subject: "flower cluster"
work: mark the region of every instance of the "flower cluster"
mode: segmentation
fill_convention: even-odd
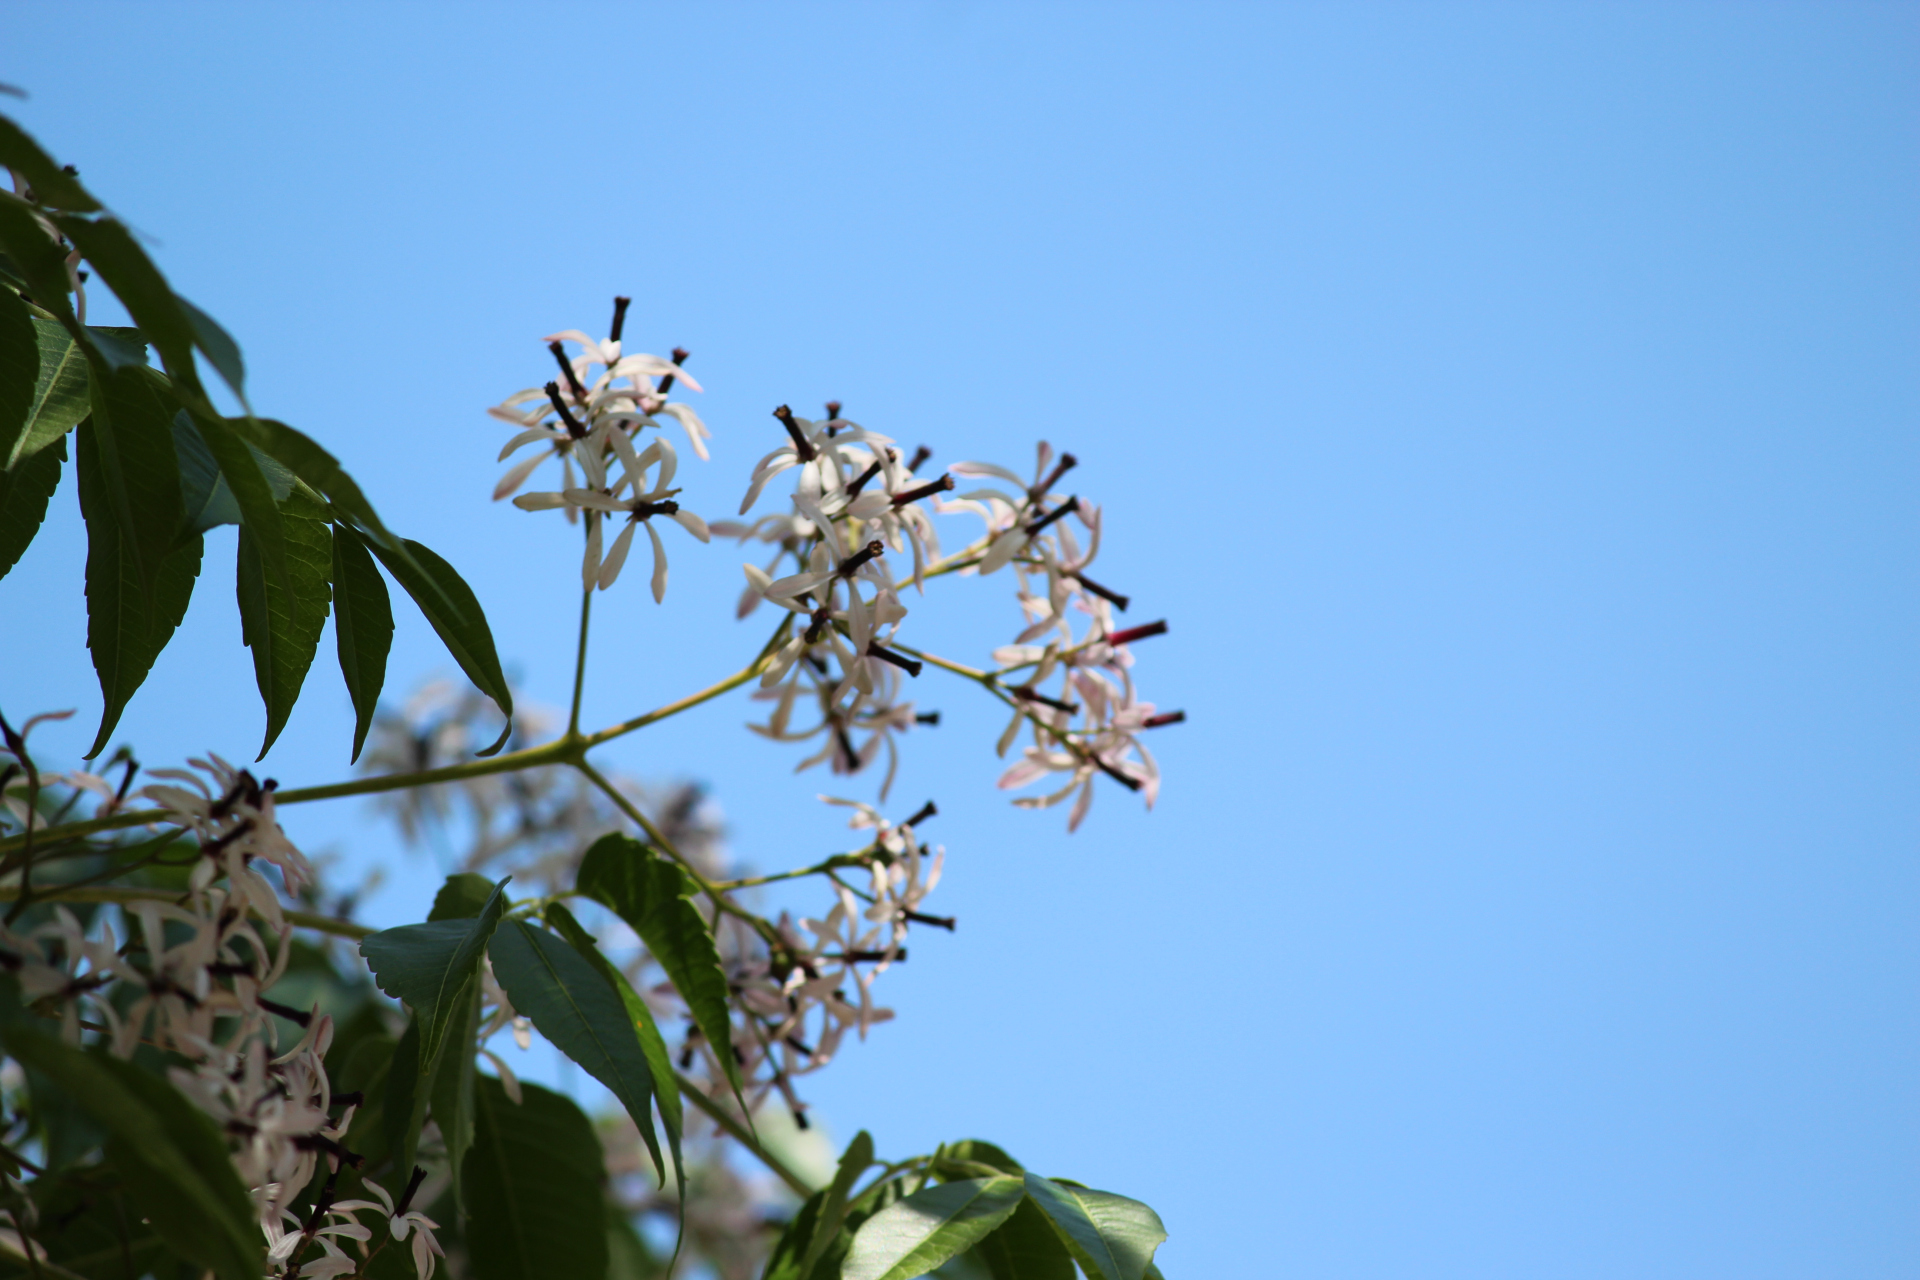
[[[178,1056],[167,1077],[226,1137],[234,1169],[250,1192],[268,1247],[269,1276],[335,1277],[362,1269],[371,1233],[355,1216],[384,1206],[392,1238],[410,1240],[419,1280],[430,1280],[439,1251],[432,1222],[404,1206],[335,1200],[330,1192],[343,1167],[361,1162],[344,1144],[361,1099],[336,1096],[324,1064],[335,1026],[317,1005],[298,1009],[268,995],[287,971],[294,947],[280,896],[259,866],[274,866],[290,895],[310,884],[313,868],[275,820],[273,786],[215,756],[191,761],[197,771],[158,769],[140,794],[158,803],[161,837],[144,843],[150,863],[190,868],[179,896],[132,897],[118,906],[124,942],[110,912],[85,923],[57,899],[43,924],[0,929],[0,968],[12,974],[24,1004],[59,1023],[63,1040],[77,1046],[91,1037],[110,1054],[129,1060],[144,1046]],[[293,1207],[325,1164],[329,1177],[321,1200],[302,1216]],[[8,732],[9,754],[26,763],[24,736]],[[280,1029],[286,1022],[302,1029],[296,1043],[282,1051]],[[101,790],[62,774],[51,776],[78,794]],[[103,808],[119,806],[127,787],[103,794]],[[358,1258],[344,1251],[342,1241],[362,1245]],[[186,857],[164,857],[186,845]],[[27,814],[8,810],[24,826]]]
[[[639,434],[667,415],[681,424],[695,453],[704,460],[709,432],[691,407],[665,398],[677,380],[697,391],[700,387],[681,367],[688,353],[676,348],[671,361],[643,353],[622,354],[622,334],[629,298],[616,298],[609,338],[597,342],[579,330],[566,330],[545,339],[563,377],[517,393],[488,412],[518,429],[500,452],[500,461],[532,445],[536,451],[509,469],[493,491],[495,500],[514,495],[543,461],[560,459],[562,488],[518,495],[513,502],[523,510],[562,510],[570,521],[586,518],[586,547],[581,574],[585,591],[605,590],[616,581],[630,552],[636,527],[644,525],[653,550],[652,592],[657,603],[665,596],[668,557],[652,518],[668,517],[704,543],[709,537],[705,521],[676,501],[677,453],[664,435],[639,448]],[[625,523],[606,547],[604,524],[623,515]],[[579,348],[579,354],[568,356],[569,341]]]

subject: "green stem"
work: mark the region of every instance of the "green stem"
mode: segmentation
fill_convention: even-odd
[[[743,1146],[801,1197],[811,1196],[816,1189],[774,1153],[767,1150],[741,1122],[732,1117],[721,1104],[707,1095],[697,1082],[676,1071],[682,1097],[688,1099],[720,1128]]]
[[[722,891],[730,891],[742,888],[753,887],[830,872],[838,868],[865,866],[865,860],[857,855],[842,854],[835,855],[816,865],[777,873],[746,877],[714,883],[713,888]]]
[[[589,635],[590,608],[593,595],[592,589],[588,588],[583,594],[580,619],[577,653],[567,738],[571,739],[578,736]]]
[[[179,902],[183,895],[174,890],[125,886],[87,886],[68,889],[44,887],[33,894],[35,902],[111,903],[122,904],[146,901]],[[357,941],[377,931],[373,928],[308,912],[284,910],[282,915],[289,924]],[[0,886],[0,901],[17,899],[20,893],[19,886]]]
[[[780,625],[755,660],[736,673],[695,693],[626,721],[585,736],[581,742],[582,749],[589,749],[705,703],[747,683],[763,672],[772,655],[784,642],[793,620],[790,614]]]
[[[582,758],[570,762],[609,798],[624,814],[641,828],[658,848],[676,861],[702,892],[711,898],[717,909],[743,920],[772,945],[778,945],[778,935],[769,923],[734,903],[686,857],[679,852],[651,820],[592,765]]]

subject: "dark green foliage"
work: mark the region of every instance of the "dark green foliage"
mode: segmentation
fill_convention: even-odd
[[[90,535],[85,577],[88,606],[88,642],[105,701],[102,723],[87,757],[96,757],[105,746],[121,714],[184,615],[201,565],[201,540],[197,534],[155,558],[150,547],[143,562],[112,498],[93,427],[88,425],[76,432],[80,506]],[[174,504],[179,502],[177,483],[169,476]],[[142,575],[142,563],[152,565],[152,576]],[[160,546],[165,549],[172,542],[171,530]]]
[[[12,1020],[5,1027],[6,1053],[58,1083],[106,1135],[106,1156],[136,1206],[174,1250],[228,1280],[258,1280],[263,1251],[250,1200],[228,1161],[225,1142],[212,1121],[157,1074],[101,1053],[80,1051],[26,1025],[24,1020]]]
[[[615,1094],[634,1122],[647,1145],[664,1186],[665,1172],[652,1121],[653,1076],[634,1025],[617,994],[590,962],[562,940],[523,921],[509,921],[496,932],[489,947],[494,974],[520,1014],[527,1016],[547,1039]]]
[[[602,1152],[589,1120],[570,1099],[531,1084],[522,1085],[523,1102],[513,1104],[498,1080],[482,1076],[476,1081],[476,1141],[466,1160],[465,1181],[469,1210],[465,1235],[475,1280],[599,1280],[608,1273],[608,1244],[602,1185]]]
[[[359,534],[345,524],[336,524],[333,536],[333,578],[335,631],[339,664],[356,716],[351,759],[357,761],[376,712],[394,628],[390,599],[385,582]]]
[[[634,929],[663,968],[689,1008],[701,1033],[706,1036],[737,1094],[741,1086],[732,1048],[727,982],[710,929],[690,899],[695,890],[678,865],[657,855],[649,846],[621,833],[609,833],[594,842],[582,861],[577,882],[578,891],[606,905]]]

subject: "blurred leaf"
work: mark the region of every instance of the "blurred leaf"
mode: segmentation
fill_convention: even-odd
[[[278,737],[298,697],[319,642],[331,603],[332,535],[324,504],[310,489],[297,485],[280,509],[280,527],[284,536],[285,582],[268,571],[259,536],[250,522],[242,525],[238,539],[237,590],[244,642],[253,652],[256,679],[267,713],[266,735],[259,755],[263,757]]]
[[[1024,1173],[1024,1167],[1000,1147],[984,1140],[969,1139],[952,1143],[945,1147],[943,1153],[946,1158],[988,1165],[1008,1174],[1017,1175]]]
[[[368,545],[389,572],[409,594],[473,684],[494,701],[508,721],[498,740],[477,755],[493,755],[505,744],[512,731],[512,696],[501,668],[484,611],[466,583],[448,563],[417,541],[401,540],[404,556],[376,541]]]
[[[122,526],[106,485],[94,428],[88,425],[75,432],[80,505],[88,532],[86,591],[88,606],[88,642],[105,702],[102,723],[87,758],[94,758],[104,747],[128,701],[138,689],[186,611],[201,562],[201,539],[196,535],[164,554],[151,580],[143,580],[127,545],[137,536]],[[172,544],[171,533],[160,545]]]
[[[357,761],[374,717],[382,690],[394,627],[390,599],[385,583],[359,534],[346,524],[335,524],[333,536],[333,578],[335,635],[340,666],[356,715],[351,761]]]
[[[86,212],[96,211],[101,207],[74,175],[67,173],[23,130],[11,119],[0,115],[0,165],[18,171],[26,180],[35,199],[47,208]]]
[[[628,1018],[636,1032],[655,1086],[655,1102],[665,1129],[683,1203],[686,1192],[686,1179],[682,1160],[683,1106],[669,1051],[651,1011],[626,978],[600,951],[591,934],[586,931],[563,904],[556,902],[545,907],[545,918],[605,979],[619,997]]]
[[[958,1181],[925,1188],[877,1213],[859,1228],[841,1273],[844,1280],[903,1280],[924,1275],[980,1241],[1012,1215],[1025,1193],[1020,1179],[1004,1177]]]
[[[610,833],[596,840],[586,853],[577,876],[577,890],[610,908],[640,936],[690,1009],[699,1030],[707,1038],[738,1097],[742,1088],[732,1047],[727,981],[711,931],[690,898],[695,890],[677,864],[657,856],[648,845],[621,833]]]
[[[608,1258],[603,1189],[603,1155],[590,1121],[570,1099],[532,1084],[522,1084],[523,1104],[513,1104],[496,1078],[481,1076],[476,1083],[476,1132],[474,1149],[468,1154],[465,1177],[469,1209],[466,1243],[474,1280],[561,1280],[573,1277],[597,1279],[607,1274]]]
[[[235,1173],[224,1140],[211,1120],[161,1077],[106,1055],[72,1048],[15,1020],[4,1029],[7,1053],[59,1082],[107,1134],[107,1162],[119,1173],[135,1203],[173,1249],[228,1280],[258,1280],[263,1268],[263,1251],[250,1197]]]
[[[1155,1211],[1144,1204],[1121,1196],[1051,1180],[1029,1173],[1025,1177],[1026,1190],[1090,1280],[1143,1280],[1158,1246],[1167,1235]]]
[[[90,409],[89,377],[86,355],[63,326],[35,315],[31,319],[36,339],[37,371],[26,416],[17,435],[9,441],[0,429],[0,464],[10,469],[56,441],[85,418]]]
[[[665,1273],[665,1268],[616,1203],[610,1200],[606,1204],[608,1260],[606,1280],[654,1280]]]
[[[65,266],[66,252],[45,232],[26,203],[0,192],[0,245],[26,285],[30,300],[56,317],[71,330],[85,335],[74,314],[69,296],[70,284]]]
[[[380,1096],[381,1123],[379,1132],[397,1173],[403,1176],[410,1173],[415,1161],[419,1133],[425,1117],[428,1091],[421,1087],[420,1018],[415,1016],[402,1034],[389,1060]]]
[[[820,1212],[828,1192],[824,1189],[809,1196],[791,1218],[773,1248],[761,1280],[804,1280],[806,1273],[800,1263],[811,1247],[818,1225]],[[833,1233],[828,1233],[830,1243]]]
[[[142,1222],[141,1210],[114,1186],[111,1168],[97,1166],[75,1171],[77,1177],[39,1178],[30,1187],[41,1220],[33,1235],[35,1243],[47,1250],[48,1260],[68,1273],[117,1280],[130,1274],[174,1278],[190,1266],[169,1250],[151,1223]],[[0,1254],[0,1277],[24,1277],[32,1274],[24,1260]],[[54,1274],[49,1267],[40,1271],[44,1280],[53,1280]],[[197,1266],[189,1274],[199,1274]]]
[[[857,1180],[874,1163],[872,1139],[865,1130],[860,1130],[842,1155],[834,1176],[818,1206],[816,1224],[799,1266],[799,1275],[809,1275],[839,1232],[845,1218],[849,1197]]]
[[[174,298],[185,317],[193,334],[194,342],[244,405],[246,401],[244,390],[245,371],[244,364],[238,344],[213,318],[183,297],[175,293]]]
[[[495,976],[519,1013],[528,1017],[547,1039],[613,1093],[629,1114],[646,1144],[664,1185],[665,1171],[652,1120],[653,1075],[642,1050],[636,1028],[614,990],[584,957],[562,940],[523,921],[511,921],[496,931],[489,949]]]
[[[1075,1280],[1076,1273],[1073,1258],[1053,1229],[1048,1219],[1031,1198],[1026,1198],[1004,1223],[975,1246],[973,1254],[984,1263],[994,1280]]]
[[[56,1079],[33,1067],[27,1067],[24,1072],[28,1087],[30,1117],[41,1127],[44,1146],[44,1165],[51,1172],[58,1172],[101,1146],[107,1135],[58,1083]]]
[[[157,353],[184,401],[207,406],[193,358],[196,332],[163,275],[123,224],[111,217],[92,219],[64,213],[51,219],[82,254],[100,280],[108,284]]]
[[[468,871],[449,876],[437,894],[427,918],[429,922],[478,918],[486,906],[494,891],[494,884],[483,876]]]
[[[53,448],[41,450],[9,472],[0,472],[0,578],[4,578],[31,543],[43,521],[52,495],[57,488],[67,452],[63,438]]]
[[[467,983],[464,1011],[459,1015],[449,1035],[448,1046],[436,1071],[431,1096],[431,1110],[446,1145],[452,1179],[451,1189],[457,1211],[464,1212],[463,1161],[473,1142],[474,1126],[475,1053],[474,1042],[478,1026],[481,992],[478,980]]]

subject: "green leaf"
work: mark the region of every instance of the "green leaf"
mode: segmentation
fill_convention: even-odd
[[[29,1114],[42,1130],[45,1168],[58,1173],[104,1143],[106,1135],[55,1079],[34,1068],[25,1069],[30,1101]]]
[[[51,219],[94,269],[95,274],[111,288],[160,357],[183,400],[208,408],[193,359],[196,332],[165,278],[124,225],[112,217],[91,219],[65,213]]]
[[[1075,1280],[1076,1275],[1073,1258],[1053,1229],[1047,1217],[1030,1197],[1023,1200],[1015,1211],[1004,1223],[975,1246],[974,1255],[984,1263],[994,1280]]]
[[[811,1239],[801,1259],[798,1273],[803,1276],[809,1275],[839,1233],[846,1214],[848,1199],[857,1180],[874,1163],[872,1138],[865,1130],[860,1130],[842,1155],[833,1179],[826,1189],[816,1212],[816,1220]]]
[[[372,534],[374,543],[385,543],[390,549],[399,547],[399,540],[389,533],[357,485],[331,454],[303,433],[277,420],[262,418],[228,418],[228,425],[256,448],[279,462],[324,496],[347,518]]]
[[[420,1019],[416,1013],[397,1043],[388,1062],[381,1097],[380,1136],[398,1174],[408,1175],[414,1165],[419,1134],[426,1112],[428,1090],[421,1088]]]
[[[474,1280],[560,1280],[577,1276],[594,1280],[605,1275],[609,1264],[602,1192],[603,1156],[590,1121],[570,1099],[532,1084],[522,1084],[523,1103],[512,1104],[498,1080],[483,1076],[476,1081],[476,1142],[466,1161],[465,1179],[469,1208],[466,1243]]]
[[[32,408],[41,359],[31,310],[12,290],[0,288],[0,463],[10,463],[13,445],[27,426]]]
[[[906,1280],[926,1274],[973,1246],[1013,1215],[1025,1193],[1019,1178],[968,1179],[929,1187],[877,1213],[859,1228],[841,1273],[843,1280]]]
[[[144,368],[91,378],[91,411],[89,422],[106,496],[127,539],[127,559],[146,591],[157,574],[160,561],[179,543],[185,517],[172,426],[176,408],[165,382]]]
[[[476,919],[481,915],[492,895],[495,885],[485,877],[469,871],[449,876],[437,894],[427,918],[429,922],[448,920]]]
[[[948,1159],[988,1165],[1002,1172],[1016,1176],[1024,1173],[1024,1167],[1003,1149],[992,1143],[976,1139],[966,1139],[947,1145],[941,1153]]]
[[[560,939],[523,921],[512,921],[495,932],[490,948],[494,975],[520,1014],[527,1016],[548,1040],[616,1095],[646,1143],[664,1186],[665,1170],[652,1121],[653,1078],[634,1025],[616,993],[586,959]]]
[[[237,590],[244,643],[252,649],[256,679],[267,714],[266,736],[259,754],[263,757],[278,737],[298,697],[319,642],[331,602],[332,534],[324,503],[309,489],[298,485],[280,509],[280,524],[284,537],[286,579],[284,583],[269,572],[262,551],[262,540],[249,523],[241,526],[237,553]]]
[[[447,562],[418,542],[401,540],[404,556],[374,540],[369,546],[389,572],[409,594],[473,684],[493,699],[508,721],[498,741],[477,754],[487,756],[496,753],[507,741],[512,729],[512,696],[500,665],[489,626],[477,598],[457,572]]]
[[[18,171],[26,180],[35,199],[44,207],[82,212],[96,211],[101,207],[74,175],[68,173],[43,151],[35,141],[11,119],[0,115],[0,165]]]
[[[69,299],[70,285],[65,265],[66,253],[44,230],[27,204],[0,191],[0,245],[27,285],[31,301],[52,314],[91,346],[93,340],[77,322]]]
[[[66,446],[63,438],[53,448],[40,451],[9,472],[0,472],[0,578],[4,578],[31,543],[44,519],[52,495],[58,486],[62,466],[66,459]]]
[[[221,525],[241,523],[242,514],[232,490],[201,433],[190,416],[183,410],[175,414],[172,429],[180,476],[187,533],[202,533]]]
[[[244,405],[246,401],[244,390],[245,371],[240,349],[232,337],[210,316],[176,293],[173,298],[186,318],[194,338],[194,342]]]
[[[606,1205],[608,1258],[606,1280],[656,1280],[666,1274],[666,1269],[616,1203],[610,1199]]]
[[[667,1137],[683,1202],[686,1182],[681,1147],[684,1124],[683,1105],[671,1055],[650,1009],[621,972],[599,951],[596,942],[562,903],[549,903],[544,917],[574,949],[591,963],[618,995],[638,1037],[656,1088],[655,1100]]]
[[[419,1061],[424,1065],[436,1062],[458,1010],[461,991],[474,974],[505,908],[504,879],[495,886],[477,918],[451,919],[398,927],[373,933],[359,944],[380,989],[412,1007],[421,1026]]]
[[[465,1010],[459,1015],[449,1036],[448,1045],[436,1072],[431,1097],[431,1111],[446,1144],[452,1177],[452,1192],[457,1211],[464,1212],[463,1161],[473,1142],[474,1126],[474,1101],[476,1055],[474,1046],[480,1011],[481,993],[478,981],[470,981],[466,986]]]
[[[648,845],[618,832],[598,838],[586,853],[577,876],[577,890],[610,908],[641,937],[689,1008],[701,1033],[706,1036],[737,1095],[742,1085],[732,1047],[728,984],[711,931],[690,897],[696,891],[677,864],[657,856]]]
[[[382,690],[394,627],[390,599],[385,583],[359,534],[348,525],[336,523],[333,536],[333,576],[335,632],[339,663],[356,715],[351,761],[357,761],[374,717]]]
[[[32,1234],[35,1243],[47,1251],[49,1261],[70,1274],[116,1280],[128,1276],[177,1277],[190,1266],[170,1251],[150,1223],[143,1223],[141,1209],[124,1194],[101,1185],[113,1171],[100,1165],[73,1171],[80,1176],[40,1178],[29,1187],[41,1219]],[[33,1275],[23,1260],[7,1254],[0,1258],[0,1273],[10,1278]],[[49,1280],[61,1274],[48,1268],[40,1273]]]
[[[1156,1213],[1146,1205],[1121,1196],[1051,1180],[1029,1173],[1024,1177],[1027,1192],[1091,1280],[1144,1280],[1154,1253],[1167,1234]]]
[[[201,539],[196,535],[161,556],[152,579],[142,579],[128,544],[137,536],[123,527],[107,489],[95,428],[89,425],[76,432],[78,485],[81,509],[89,537],[86,571],[88,611],[88,642],[105,702],[101,726],[87,758],[96,757],[105,746],[124,709],[184,615],[201,565]],[[162,546],[173,543],[170,532]]]
[[[90,412],[89,374],[85,351],[60,324],[35,315],[31,319],[36,340],[37,370],[26,415],[21,419],[18,434],[9,439],[0,427],[0,465],[10,469],[60,439]]]
[[[810,1248],[817,1227],[820,1211],[828,1192],[824,1189],[809,1196],[790,1219],[774,1247],[762,1275],[762,1280],[804,1280],[806,1273],[801,1268],[801,1261]]]
[[[59,1081],[107,1134],[107,1161],[118,1172],[136,1204],[174,1250],[227,1280],[257,1280],[263,1271],[263,1250],[249,1195],[234,1172],[224,1141],[211,1120],[162,1078],[102,1053],[79,1051],[14,1020],[5,1029],[7,1054]]]

